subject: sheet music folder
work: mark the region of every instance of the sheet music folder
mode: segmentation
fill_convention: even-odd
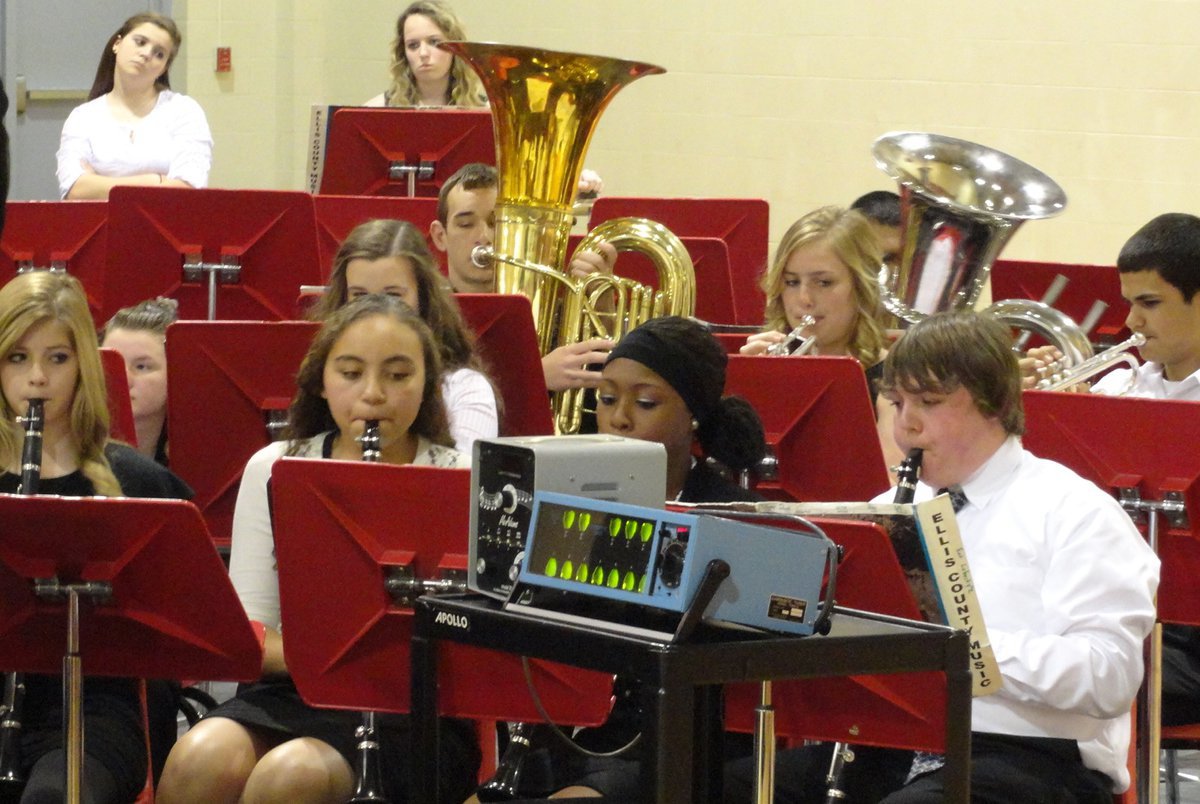
[[[283,458],[274,465],[271,481],[282,621],[290,638],[283,643],[289,670],[302,697],[311,705],[403,713],[410,711],[410,644],[413,627],[413,608],[390,597],[384,584],[397,568],[411,567],[418,578],[461,577],[465,586],[471,488],[469,470],[310,459]],[[445,654],[439,679],[441,713],[481,719],[542,721],[528,691],[519,657],[456,644]],[[611,675],[535,660],[530,662],[534,685],[548,713],[557,722],[591,726],[603,722],[611,706]]]
[[[33,579],[56,577],[62,584],[99,580],[111,584],[112,597],[103,603],[81,602],[80,641],[84,672],[89,675],[252,680],[261,675],[261,649],[196,507],[187,501],[151,499],[0,495],[0,642],[4,647],[0,670],[60,674],[67,631],[67,606],[60,600],[43,600],[34,593]]]

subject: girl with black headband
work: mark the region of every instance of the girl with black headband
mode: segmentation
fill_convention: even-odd
[[[753,492],[741,488],[707,463],[710,457],[735,473],[756,465],[766,451],[763,426],[752,406],[741,397],[723,397],[727,359],[724,349],[702,325],[682,317],[665,317],[649,320],[622,338],[607,357],[597,395],[597,423],[599,432],[664,443],[667,451],[667,497],[686,502],[719,502],[761,499]],[[606,757],[568,755],[552,760],[559,791],[553,798],[601,796],[609,801],[629,801],[638,798],[638,764],[634,754]],[[605,725],[578,733],[574,739],[590,751],[611,752],[630,742],[639,731],[641,719],[635,701],[639,698],[636,685],[626,678],[618,677],[613,711]],[[749,750],[749,741],[729,734],[726,744],[728,757],[743,755]]]
[[[667,498],[690,502],[716,502],[759,498],[722,477],[705,459],[710,457],[734,473],[755,466],[767,451],[762,424],[752,406],[739,396],[723,397],[727,357],[722,347],[702,325],[682,317],[665,317],[650,320],[624,336],[607,357],[597,395],[597,423],[599,432],[661,442],[668,450]]]

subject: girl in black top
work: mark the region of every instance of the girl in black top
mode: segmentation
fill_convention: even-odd
[[[80,496],[190,497],[190,489],[167,471],[126,445],[110,442],[106,394],[94,327],[80,282],[70,276],[48,272],[33,272],[17,276],[0,290],[0,376],[3,422],[0,426],[0,492],[15,493],[20,482],[23,430],[16,420],[27,412],[30,399],[43,399],[44,417],[39,494]],[[83,699],[86,738],[83,786],[90,802],[132,801],[146,779],[146,745],[137,686],[133,679],[85,679]],[[20,802],[63,800],[62,701],[61,678],[26,674],[26,693],[20,738],[22,769],[28,780]]]

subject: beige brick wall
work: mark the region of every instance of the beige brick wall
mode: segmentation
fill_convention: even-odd
[[[456,0],[472,38],[619,56],[661,64],[669,73],[640,80],[618,95],[601,121],[586,164],[600,172],[611,195],[764,196],[772,206],[772,239],[803,212],[824,203],[847,203],[860,193],[891,186],[869,156],[872,139],[890,129],[928,130],[974,140],[1019,156],[1061,182],[1069,197],[1068,210],[1056,220],[1031,222],[1015,237],[1006,256],[1060,261],[1111,262],[1124,239],[1152,215],[1171,210],[1199,212],[1195,189],[1200,182],[1200,3],[1195,0],[931,0],[917,5],[880,0],[717,2],[713,0]],[[309,104],[360,102],[385,87],[388,49],[400,0],[189,0],[180,14],[188,39],[186,89],[206,107],[217,143],[213,186],[298,189],[303,186]],[[232,46],[234,71],[219,78],[213,71],[217,45]]]

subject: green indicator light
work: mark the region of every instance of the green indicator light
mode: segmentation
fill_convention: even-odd
[[[604,572],[602,568],[598,566],[593,571],[591,577],[591,583],[594,585],[603,585],[604,579]]]
[[[626,523],[625,535],[627,540],[632,540],[638,534],[638,523],[632,520]]]
[[[627,571],[622,581],[621,588],[625,591],[634,591],[636,584],[636,580],[634,575],[631,571]]]
[[[619,516],[614,516],[609,522],[609,535],[614,538],[619,535],[622,525],[622,521]]]
[[[580,583],[587,583],[589,576],[589,569],[587,563],[581,563],[575,573],[575,580]]]
[[[638,582],[638,593],[644,594],[646,590],[646,577],[643,573]]]
[[[653,536],[654,529],[653,527],[653,523],[649,522],[644,522],[641,526],[641,542],[649,542]]]
[[[587,531],[590,527],[592,515],[588,512],[581,512],[579,515],[579,530],[582,532]]]
[[[574,572],[574,563],[570,560],[565,560],[562,566],[560,576],[563,579],[569,580],[573,578]]]
[[[563,525],[564,529],[570,529],[574,523],[575,517],[575,512],[569,509],[564,511],[563,516]]]
[[[543,574],[548,577],[557,577],[558,561],[552,557],[547,561],[545,569]]]
[[[609,573],[607,579],[606,586],[615,590],[620,584],[620,574],[618,570],[614,568]]]

